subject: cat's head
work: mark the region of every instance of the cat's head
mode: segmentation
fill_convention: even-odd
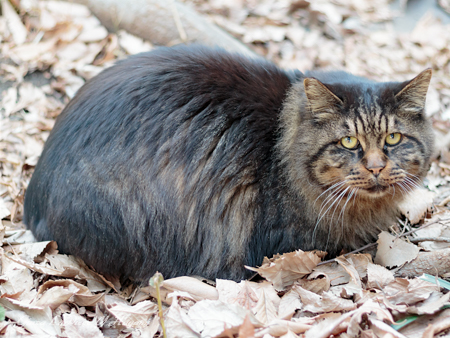
[[[282,117],[282,121],[285,132],[282,137],[281,150],[287,163],[290,178],[298,183],[309,181],[309,189],[317,188],[316,194],[327,189],[335,194],[353,195],[365,198],[374,199],[391,195],[401,200],[402,196],[420,184],[428,169],[433,148],[433,133],[424,111],[427,90],[431,79],[431,70],[427,69],[412,80],[400,83],[379,83],[371,81],[342,72],[322,73],[306,78],[294,87],[286,101]]]

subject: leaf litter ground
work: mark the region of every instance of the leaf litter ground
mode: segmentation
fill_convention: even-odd
[[[394,11],[388,1],[339,1],[249,0],[191,0],[188,4],[262,55],[283,67],[304,70],[327,67],[347,70],[356,74],[380,80],[408,80],[427,67],[432,67],[434,74],[427,100],[427,110],[437,134],[437,151],[423,189],[410,196],[401,208],[406,218],[392,225],[391,233],[381,233],[376,251],[374,245],[366,249],[373,253],[354,253],[323,263],[323,253],[298,251],[265,259],[260,267],[252,268],[265,278],[260,282],[219,280],[208,284],[194,277],[180,277],[164,281],[160,289],[168,337],[431,337],[448,335],[450,326],[450,257],[450,213],[447,205],[450,201],[450,62],[450,28],[427,12],[409,33],[393,29],[396,20],[404,14],[405,7]],[[150,286],[138,288],[105,279],[76,258],[58,254],[55,242],[36,242],[22,224],[24,192],[55,118],[83,83],[120,58],[154,48],[151,44],[125,32],[109,33],[85,6],[65,2],[32,0],[12,1],[1,0],[2,14],[0,18],[0,236],[2,240],[0,286],[0,334],[9,337],[25,335],[73,337],[143,337],[162,336],[155,288]],[[450,11],[449,1],[438,1],[444,10]]]

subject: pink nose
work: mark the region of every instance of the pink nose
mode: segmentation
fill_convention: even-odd
[[[376,176],[378,176],[380,173],[384,168],[384,166],[379,166],[381,167],[366,168],[370,171]]]

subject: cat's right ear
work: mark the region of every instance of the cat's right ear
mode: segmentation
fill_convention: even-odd
[[[406,112],[417,113],[422,113],[425,107],[426,97],[428,89],[432,75],[432,70],[429,68],[420,73],[420,74],[410,81],[404,83],[404,87],[395,96],[399,104],[400,109]]]
[[[322,83],[318,80],[314,78],[305,78],[303,82],[306,96],[312,113],[314,118],[320,120],[326,120],[330,119],[334,117],[336,113],[336,109],[342,106],[343,102]]]

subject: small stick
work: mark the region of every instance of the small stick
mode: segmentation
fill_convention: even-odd
[[[408,240],[413,243],[417,243],[427,241],[441,242],[445,242],[450,243],[450,238],[446,237],[416,237],[418,238],[413,238]]]

